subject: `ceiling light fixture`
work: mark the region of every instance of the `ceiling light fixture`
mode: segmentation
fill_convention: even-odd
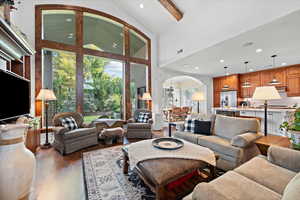
[[[288,64],[287,63],[284,62],[280,65],[284,66]]]
[[[140,6],[140,8],[144,8],[144,5],[142,3],[138,6]]]
[[[225,76],[225,81],[226,83],[227,76],[229,75],[228,71],[228,67],[226,65],[224,68],[226,77]],[[222,90],[229,90],[230,89],[229,85],[225,83],[226,84],[224,85],[223,86]]]
[[[198,68],[200,67],[195,67],[196,70],[200,69]]]
[[[222,58],[220,61],[220,63],[224,63],[225,62]]]
[[[276,78],[274,74],[273,79],[268,83],[271,85],[279,85],[280,83]],[[277,55],[272,55],[271,57],[273,60],[273,67],[275,67],[275,57],[276,59]]]
[[[251,83],[247,80],[244,80],[246,81],[242,84],[242,88],[250,88],[251,87]],[[248,68],[247,64],[249,63],[247,60],[245,63],[244,61],[245,67],[245,72],[247,73],[248,72]]]
[[[255,69],[251,68],[250,67],[249,72],[253,72],[254,70]]]
[[[263,50],[259,48],[260,49],[256,49],[256,53],[259,53],[263,51]]]

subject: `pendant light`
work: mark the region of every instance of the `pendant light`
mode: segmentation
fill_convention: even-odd
[[[242,88],[250,88],[251,87],[251,83],[247,80],[242,84]],[[247,74],[248,70],[247,64],[249,63],[247,60],[246,62],[244,62],[245,66],[245,70]]]
[[[273,78],[269,83],[269,85],[278,85],[281,83],[276,79],[275,75]],[[273,60],[273,67],[275,67],[275,57],[276,59],[277,55],[272,55],[271,57]]]
[[[228,75],[229,75],[228,71],[228,67],[226,66],[224,67],[225,73],[226,77],[225,75],[225,80],[226,80]],[[229,85],[225,84],[225,86],[224,84],[222,90],[229,90],[230,89]]]

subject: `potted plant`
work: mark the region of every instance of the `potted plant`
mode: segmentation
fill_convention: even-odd
[[[286,135],[290,140],[294,149],[299,149],[300,151],[300,108],[298,108],[295,112],[294,116],[291,118],[289,122],[283,122],[280,127],[285,133]]]

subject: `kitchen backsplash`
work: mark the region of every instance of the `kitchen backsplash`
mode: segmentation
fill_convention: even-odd
[[[294,105],[294,104],[298,104],[297,108],[298,107],[300,107],[300,97],[287,97],[287,94],[285,93],[280,93],[280,95],[282,98],[278,100],[269,100],[268,103],[270,105],[279,105],[288,106],[290,107]],[[264,101],[254,100],[250,99],[246,99],[249,100],[251,102],[251,106],[256,107],[254,106],[259,106],[264,104]]]

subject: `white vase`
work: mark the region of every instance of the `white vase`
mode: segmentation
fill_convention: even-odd
[[[32,152],[27,149],[24,144],[24,133],[27,128],[27,125],[21,124],[12,124],[8,125],[1,125],[0,128],[0,200],[13,200],[26,199],[29,197],[35,171],[36,163],[35,158]]]

